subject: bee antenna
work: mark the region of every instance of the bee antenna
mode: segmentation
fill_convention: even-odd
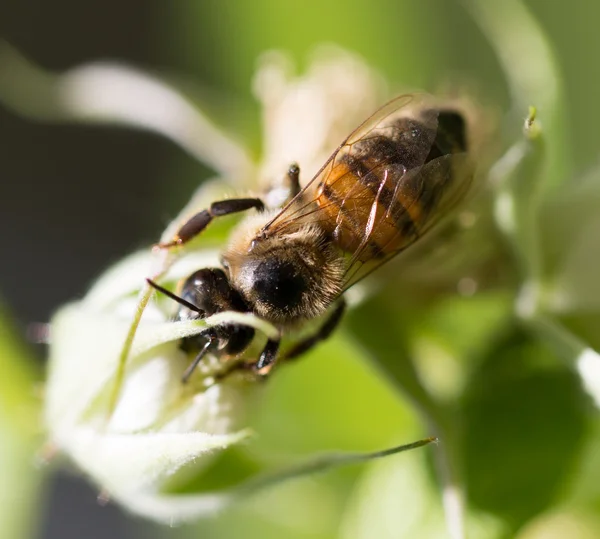
[[[146,278],[146,282],[155,289],[181,305],[186,307],[191,310],[195,312],[203,315],[205,311],[203,311],[195,305],[187,301],[181,297],[173,293],[159,285],[149,278]]]

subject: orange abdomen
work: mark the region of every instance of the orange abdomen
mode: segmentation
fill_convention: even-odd
[[[419,224],[422,214],[422,207],[419,201],[418,181],[414,181],[414,175],[404,174],[404,170],[388,164],[384,167],[373,163],[367,159],[359,161],[345,160],[335,165],[318,187],[316,201],[321,210],[327,217],[323,216],[320,223],[334,239],[337,245],[344,251],[352,254],[361,249],[358,259],[363,261],[384,256],[398,250],[412,242],[418,234]]]

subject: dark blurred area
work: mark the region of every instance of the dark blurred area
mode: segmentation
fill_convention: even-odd
[[[23,331],[30,322],[46,322],[55,309],[67,300],[79,297],[103,269],[126,254],[153,241],[160,232],[161,226],[178,208],[162,208],[162,221],[156,217],[152,194],[163,177],[166,161],[173,159],[189,160],[183,152],[160,137],[133,130],[33,123],[0,107],[0,229],[5,250],[0,270],[0,294]],[[10,0],[0,4],[0,36],[45,68],[61,71],[91,59],[114,58],[139,66],[158,67],[160,60],[155,33],[163,15],[161,2],[142,0],[84,3],[76,1]],[[102,508],[96,501],[97,492],[86,481],[60,472],[46,486],[46,506],[37,536],[41,539],[126,538],[129,524],[114,504]],[[43,358],[45,350],[39,347],[39,358]]]
[[[0,108],[0,157],[2,176],[0,187],[0,224],[8,254],[0,271],[1,292],[20,324],[45,321],[65,299],[79,296],[104,267],[136,248],[152,241],[152,232],[161,230],[152,208],[148,207],[153,199],[152,194],[163,173],[165,160],[172,158],[186,158],[181,152],[160,138],[133,130],[33,123]],[[136,0],[126,3],[114,2],[86,5],[74,1],[49,3],[40,1],[10,2],[0,7],[1,35],[26,55],[47,69],[62,71],[90,59],[117,58],[124,62],[151,67],[158,64],[153,32],[160,18],[159,4]]]

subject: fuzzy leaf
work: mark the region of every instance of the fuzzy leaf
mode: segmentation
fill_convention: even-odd
[[[317,473],[325,472],[346,465],[358,464],[379,459],[385,459],[398,453],[412,450],[434,442],[432,437],[415,442],[381,451],[366,453],[332,453],[315,456],[298,465],[274,471],[260,472],[235,487],[221,492],[217,491],[198,494],[159,494],[150,496],[144,491],[140,496],[119,498],[130,510],[150,516],[156,520],[173,524],[184,522],[210,514],[246,499],[258,493],[287,481],[302,478]]]
[[[146,434],[117,434],[105,433],[95,428],[77,427],[69,443],[70,455],[78,464],[95,478],[109,492],[115,491],[119,496],[134,495],[139,491],[151,492],[158,490],[165,480],[182,467],[194,462],[198,463],[203,457],[215,451],[239,442],[248,436],[249,432],[241,431],[233,434],[219,435],[202,432],[175,433],[163,432],[154,432]],[[204,458],[205,463],[210,462]]]

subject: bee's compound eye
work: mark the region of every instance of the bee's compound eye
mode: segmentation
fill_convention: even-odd
[[[196,288],[200,292],[206,294],[223,288],[227,284],[227,279],[223,271],[218,268],[204,268],[193,273],[188,279],[186,283],[187,286]]]
[[[206,268],[197,271],[190,276],[184,284],[181,292],[182,297],[200,309],[203,313],[202,317],[211,315],[223,310],[222,304],[229,300],[230,292],[230,287],[225,273],[220,268]],[[184,320],[189,318],[187,311],[182,310],[179,317]],[[199,318],[195,314],[192,318]]]
[[[307,283],[305,278],[300,269],[296,264],[275,259],[259,262],[253,274],[253,289],[257,296],[257,300],[278,309],[289,310],[298,306],[307,288]]]

